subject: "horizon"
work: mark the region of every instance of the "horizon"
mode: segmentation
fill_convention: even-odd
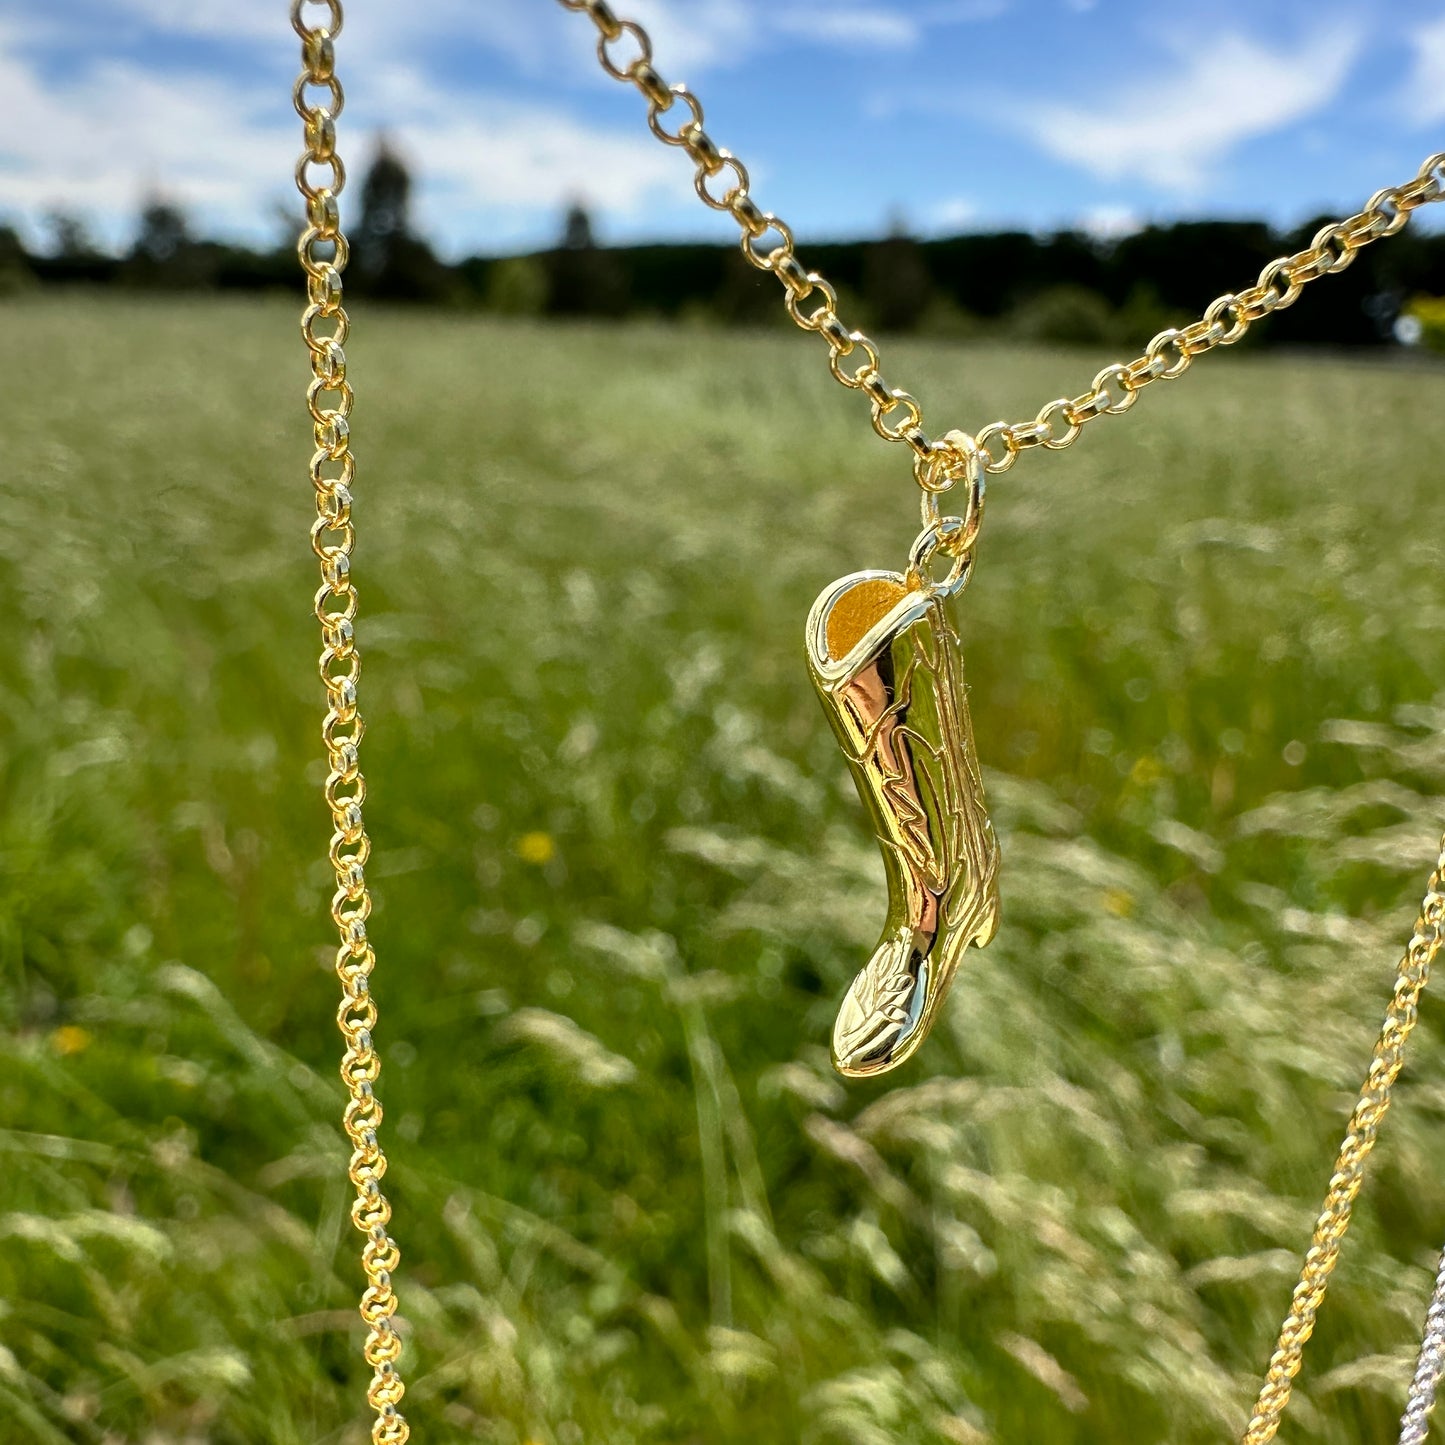
[[[1324,212],[1291,225],[1275,223],[1263,215],[1200,214],[1141,220],[1137,224],[1104,231],[1065,223],[1049,227],[1000,224],[962,224],[954,229],[921,233],[899,224],[896,218],[874,230],[847,234],[822,232],[799,237],[800,246],[825,248],[879,245],[891,240],[906,240],[925,245],[972,238],[1024,235],[1042,244],[1065,237],[1082,237],[1102,252],[1145,231],[1190,227],[1264,227],[1280,237],[1311,226]],[[297,218],[278,218],[274,235],[210,234],[195,223],[199,218],[177,198],[160,188],[138,197],[133,212],[117,233],[102,237],[86,229],[87,216],[61,204],[45,214],[33,226],[17,229],[28,255],[37,260],[61,255],[52,223],[57,220],[81,223],[84,240],[95,244],[94,254],[108,261],[121,261],[133,252],[147,207],[158,205],[176,209],[189,225],[189,240],[202,245],[214,244],[265,255],[294,249]],[[728,235],[648,234],[616,239],[597,234],[597,214],[583,204],[593,228],[593,244],[597,249],[623,251],[701,247],[732,252],[738,243]],[[573,202],[564,201],[554,215],[551,230],[518,247],[448,254],[435,247],[435,253],[448,266],[531,257],[567,248],[562,237]],[[1411,215],[1411,225],[1427,232],[1442,229],[1445,219],[1423,207]],[[359,184],[343,206],[344,223],[353,230],[358,223],[361,210]],[[430,246],[435,238],[415,223],[407,233]],[[14,218],[0,210],[0,227],[14,224]],[[375,151],[366,159],[368,167],[376,157]],[[413,185],[421,178],[412,173]]]

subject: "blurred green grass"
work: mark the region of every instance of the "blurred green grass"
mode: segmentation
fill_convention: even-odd
[[[1220,356],[1091,432],[1067,459],[1029,458],[995,484],[977,578],[961,604],[976,722],[1005,853],[1005,928],[969,965],[923,1058],[884,1084],[843,1088],[824,1052],[832,1009],[881,920],[881,868],[801,666],[801,621],[820,586],[856,566],[897,564],[914,531],[911,480],[801,338],[647,328],[542,327],[364,308],[353,341],[361,618],[385,1101],[417,1438],[503,1445],[1222,1441],[1247,1417],[1445,816],[1445,605],[1440,586],[1438,437],[1445,372],[1326,360]],[[303,353],[284,304],[39,300],[7,304],[0,327],[0,619],[0,1029],[1,1436],[40,1442],[361,1442],[355,1237],[346,1218],[319,737]],[[1384,1439],[1399,1413],[1444,1220],[1442,1004],[1430,999],[1284,1438]],[[1093,374],[1092,356],[900,342],[888,369],[949,423],[1025,414]]]

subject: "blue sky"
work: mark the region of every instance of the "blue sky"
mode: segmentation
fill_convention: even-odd
[[[1147,220],[1199,215],[1264,216],[1284,223],[1357,206],[1377,186],[1406,179],[1426,153],[1445,148],[1445,3],[1407,0],[1341,5],[1325,0],[1209,0],[1191,5],[1078,0],[615,0],[654,29],[658,69],[699,91],[713,136],[748,162],[759,202],[790,220],[802,238],[875,234],[899,215],[920,234],[1000,227],[1126,229]],[[604,239],[729,238],[728,224],[695,201],[685,158],[650,138],[640,97],[596,68],[591,23],[550,0],[352,0],[338,55],[348,98],[341,139],[356,176],[384,131],[411,162],[418,177],[417,222],[446,255],[515,250],[548,241],[569,196],[587,200]],[[0,213],[39,237],[41,218],[56,205],[79,211],[113,245],[127,237],[140,197],[156,189],[188,206],[204,230],[270,240],[297,206],[288,180],[299,137],[288,95],[298,56],[283,0],[0,0]]]

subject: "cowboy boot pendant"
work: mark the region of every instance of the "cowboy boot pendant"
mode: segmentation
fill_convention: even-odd
[[[824,590],[812,607],[807,626],[807,651],[812,679],[877,833],[887,871],[888,910],[879,946],[847,991],[833,1031],[834,1066],[845,1076],[862,1077],[886,1072],[910,1058],[927,1036],[967,944],[987,945],[997,930],[999,849],[985,806],[964,685],[961,649],[949,602],[954,586],[934,584],[915,566],[907,574],[868,570],[843,577]]]

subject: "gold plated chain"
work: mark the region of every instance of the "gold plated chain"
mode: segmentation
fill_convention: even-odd
[[[1345,269],[1365,245],[1400,231],[1416,208],[1445,198],[1445,151],[1429,156],[1411,181],[1376,192],[1360,212],[1320,228],[1307,248],[1268,262],[1252,287],[1216,298],[1196,322],[1159,332],[1133,361],[1104,366],[1085,393],[1048,402],[1030,422],[993,422],[974,434],[953,430],[937,440],[928,435],[918,400],[884,380],[877,345],[838,318],[836,289],[798,260],[790,226],[752,199],[747,167],[706,133],[701,104],[688,86],[666,82],[653,63],[652,40],[634,20],[619,18],[605,0],[559,0],[566,8],[587,14],[598,30],[597,55],[608,75],[634,85],[647,101],[649,126],[661,141],[684,149],[695,165],[695,189],[706,205],[731,214],[742,230],[741,248],[750,265],[775,275],[785,289],[785,306],[796,324],[823,337],[834,377],[870,400],[874,430],[885,440],[909,444],[924,500],[925,538],[953,521],[970,548],[977,531],[983,475],[1006,472],[1024,450],[1064,450],[1096,416],[1124,414],[1150,383],[1182,376],[1197,356],[1241,340],[1254,323],[1295,303],[1307,283]],[[1367,1162],[1387,1110],[1445,925],[1444,841],[1415,929],[1398,969],[1391,1002],[1346,1133],[1291,1303],[1243,1442],[1264,1445],[1275,1436],[1340,1252]],[[966,477],[971,486],[969,519],[939,519],[937,496]],[[681,107],[682,118],[670,127],[664,118]]]
[[[1445,869],[1445,842],[1442,838],[1435,869],[1431,874],[1413,934],[1397,969],[1393,992],[1366,1078],[1349,1122],[1303,1267],[1243,1441],[1245,1445],[1264,1445],[1275,1436],[1336,1263],[1370,1154],[1391,1101],[1393,1087],[1403,1065],[1405,1045],[1416,1024],[1418,1004],[1445,936],[1445,894],[1441,888]]]
[[[1197,356],[1241,340],[1253,323],[1293,304],[1307,282],[1344,270],[1365,244],[1400,231],[1418,206],[1445,198],[1445,151],[1428,157],[1410,182],[1378,191],[1359,213],[1320,228],[1308,248],[1268,262],[1252,287],[1216,298],[1196,322],[1158,332],[1135,360],[1103,367],[1085,393],[1048,402],[1031,421],[990,423],[972,435],[957,430],[935,440],[924,427],[920,402],[884,380],[877,344],[839,319],[835,287],[799,262],[790,226],[753,200],[747,166],[706,134],[701,102],[685,84],[669,84],[654,66],[651,38],[637,22],[618,17],[606,0],[559,0],[568,9],[587,13],[598,30],[598,59],[611,77],[634,85],[647,101],[649,126],[660,141],[682,148],[694,162],[696,194],[711,208],[730,213],[742,230],[742,254],[755,268],[774,274],[784,288],[786,309],[797,326],[820,335],[829,347],[829,369],[843,385],[862,392],[871,404],[873,429],[887,441],[905,443],[915,452],[914,475],[926,492],[944,492],[978,464],[990,475],[1007,471],[1025,449],[1061,450],[1073,444],[1092,419],[1127,412],[1150,382],[1179,378]],[[685,114],[671,127],[664,118],[680,110]]]
[[[366,1240],[361,1257],[367,1281],[359,1312],[368,1329],[362,1353],[373,1374],[368,1392],[374,1445],[403,1445],[411,1432],[398,1407],[405,1389],[395,1364],[403,1346],[394,1324],[397,1302],[391,1277],[401,1255],[388,1230],[392,1209],[380,1186],[388,1165],[377,1136],[384,1112],[374,1090],[381,1064],[372,1039],[378,1012],[368,984],[377,961],[365,927],[372,906],[364,871],[371,847],[361,814],[367,788],[358,761],[364,723],[356,701],[361,658],[353,634],[358,601],[349,566],[355,538],[351,513],[354,460],[348,433],[353,397],[343,347],[350,327],[341,292],[349,246],[340,226],[338,201],[346,175],[336,147],[336,122],[345,100],[335,68],[334,41],[344,23],[341,0],[321,0],[328,12],[323,25],[306,22],[307,0],[293,0],[290,19],[302,42],[302,68],[292,94],[304,126],[305,150],[296,167],[296,182],[306,202],[307,221],[297,248],[307,280],[308,302],[300,320],[313,371],[306,402],[314,427],[315,447],[309,467],[319,513],[310,533],[323,580],[314,602],[324,641],[319,664],[328,704],[322,730],[330,767],[324,790],[334,827],[329,849],[337,884],[330,909],[340,937],[335,966],[344,992],[336,1017],[346,1045],[340,1072],[350,1094],[342,1121],[353,1148],[348,1173],[356,1192],[350,1216]]]

